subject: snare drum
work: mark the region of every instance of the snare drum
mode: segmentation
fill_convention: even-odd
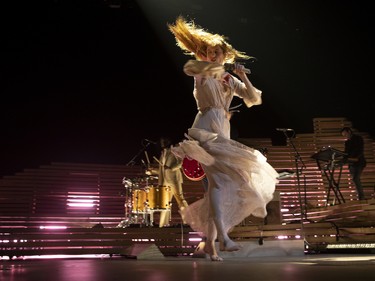
[[[149,190],[148,195],[148,200],[149,208],[152,209],[170,209],[170,205],[171,197],[172,197],[171,190],[169,187],[163,186],[159,186],[155,187],[151,187]]]
[[[132,200],[132,211],[135,213],[141,212],[145,212],[146,211],[147,203],[147,197],[148,193],[144,190],[140,189],[135,189],[134,191],[133,189]]]

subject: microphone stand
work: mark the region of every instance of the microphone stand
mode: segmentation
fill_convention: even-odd
[[[126,165],[127,166],[134,166],[136,162],[135,161],[147,148],[150,144],[150,142],[147,142],[146,144],[142,146],[142,147],[137,153]]]
[[[304,202],[304,208],[302,205],[301,193],[300,174],[302,174],[302,170],[307,167],[306,166],[302,159],[293,142],[291,137],[289,137],[285,129],[283,132],[288,141],[292,146],[295,153],[295,164],[297,175],[298,196],[301,212],[301,223],[303,226],[303,219],[307,219],[306,209],[306,203],[307,205],[306,198],[306,183],[304,186],[304,195],[305,193]],[[299,164],[299,163],[300,161],[302,165],[300,169]],[[295,134],[294,129],[293,131],[293,137]]]

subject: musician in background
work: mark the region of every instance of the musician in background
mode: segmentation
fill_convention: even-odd
[[[353,133],[352,129],[348,127],[342,127],[341,132],[342,136],[346,138],[345,143],[345,151],[347,159],[348,166],[351,177],[355,185],[359,200],[364,200],[365,198],[363,188],[361,182],[361,175],[366,165],[366,160],[364,154],[364,141],[362,136]]]
[[[171,151],[171,142],[169,138],[165,137],[160,137],[161,154],[158,163],[159,163],[158,174],[158,182],[159,186],[165,186],[171,188],[171,192],[170,203],[173,195],[177,203],[179,210],[183,209],[188,205],[186,200],[184,198],[182,186],[183,181],[183,177],[181,169],[182,165],[182,160],[174,155]],[[160,215],[159,226],[160,227],[168,226],[169,224],[171,211],[161,211]]]

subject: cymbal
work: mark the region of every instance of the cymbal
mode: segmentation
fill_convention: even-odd
[[[148,177],[151,179],[158,179],[160,177],[156,176],[152,176],[154,175]]]
[[[123,183],[126,187],[130,187],[133,186],[133,183],[131,179],[124,177],[122,181],[122,185]]]

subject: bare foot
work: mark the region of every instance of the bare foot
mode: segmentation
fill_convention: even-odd
[[[237,251],[241,249],[240,245],[239,245],[231,240],[229,239],[222,242],[220,242],[220,251],[229,251],[227,252]]]
[[[203,251],[210,256],[211,261],[224,261],[222,260],[224,259],[217,255],[216,249],[214,243],[215,242],[211,242],[207,241],[209,242],[205,242],[205,247],[204,245]]]
[[[223,258],[219,257],[221,256],[215,255],[211,255],[210,257],[211,261],[223,261]]]

